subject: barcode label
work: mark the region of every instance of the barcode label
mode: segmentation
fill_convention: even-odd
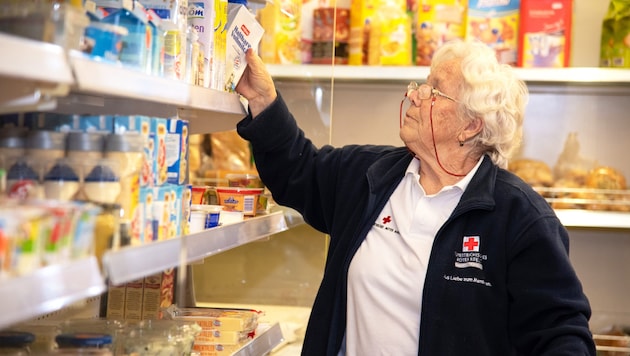
[[[243,197],[244,201],[243,202],[243,212],[246,213],[252,213],[254,210],[254,204],[255,196],[251,195],[248,195]]]

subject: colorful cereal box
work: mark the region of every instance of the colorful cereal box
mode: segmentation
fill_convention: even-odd
[[[522,0],[521,7],[519,34],[518,67],[568,67],[570,62],[572,7],[572,0]]]
[[[496,51],[497,58],[500,63],[517,65],[518,37],[520,0],[469,0],[466,27],[466,39],[470,40],[475,39],[485,43]]]
[[[467,1],[453,0],[420,0],[417,11],[417,16],[415,33],[416,39],[416,65],[429,66],[435,51],[446,42],[456,39],[465,39],[466,27]]]

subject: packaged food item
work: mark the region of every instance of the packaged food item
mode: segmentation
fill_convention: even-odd
[[[85,45],[83,49],[83,52],[94,57],[101,58],[108,61],[118,62],[120,58],[120,54],[123,46],[123,39],[129,32],[125,27],[99,22],[93,21],[86,27],[85,34]]]
[[[410,65],[412,56],[411,49],[411,19],[406,10],[406,2],[399,0],[384,0],[380,5],[375,15],[372,19],[368,49],[368,64],[373,65]]]
[[[243,4],[234,8],[233,12],[228,14],[228,22],[226,44],[226,80],[224,86],[224,90],[228,92],[234,92],[237,85],[247,65],[245,57],[247,51],[251,48],[257,51],[259,42],[263,36],[264,30],[262,26],[258,23],[255,16]]]
[[[199,49],[200,53],[203,58],[203,64],[199,70],[201,74],[201,80],[203,87],[210,87],[211,83],[214,41],[214,32],[215,20],[213,14],[214,4],[216,0],[200,0],[194,1],[189,1],[188,18],[188,23],[197,30],[198,36]]]
[[[348,64],[353,65],[368,65],[368,55],[369,41],[371,37],[371,24],[376,11],[377,11],[379,2],[378,0],[351,0],[350,19],[350,33],[348,41],[348,57]]]
[[[127,1],[122,1],[122,7],[115,9],[101,21],[104,23],[123,27],[129,32],[122,39],[123,44],[120,56],[120,61],[125,65],[151,74],[150,59],[152,48],[152,41],[147,14],[140,8]]]
[[[223,206],[223,210],[241,212],[245,215],[255,216],[257,212],[258,202],[260,196],[264,190],[263,188],[252,188],[230,187],[217,187],[216,190],[218,197],[219,205]]]
[[[425,66],[430,66],[434,52],[446,42],[456,39],[465,39],[466,29],[467,0],[421,0],[418,5],[417,10],[417,16],[415,32],[416,42],[416,65]]]
[[[517,65],[519,16],[520,0],[468,0],[468,11],[466,23],[466,40],[472,39],[479,40],[495,50],[499,62],[504,64]]]
[[[571,46],[572,0],[521,0],[519,33],[518,66],[527,68],[536,67],[568,67],[570,63]]]
[[[100,161],[84,179],[84,191],[89,201],[96,203],[112,204],[116,202],[121,191],[120,178],[116,162],[111,160],[104,159]]]
[[[600,67],[630,67],[630,26],[628,25],[630,16],[630,3],[626,0],[611,0],[609,4],[608,10],[603,20],[600,49]]]
[[[68,159],[60,159],[53,162],[52,166],[45,173],[43,181],[44,198],[49,199],[67,201],[73,200],[80,189],[80,180],[79,176],[68,162]]]
[[[255,330],[258,324],[259,311],[247,309],[211,308],[203,308],[199,307],[191,308],[181,308],[173,305],[165,310],[164,315],[165,319],[179,320],[191,322],[195,322],[203,329],[210,329],[224,331],[245,331],[250,332]]]
[[[264,29],[264,34],[261,41],[260,52],[261,57],[266,63],[275,64],[300,64],[302,56],[300,48],[300,44],[302,35],[302,0],[276,0],[267,3],[265,7],[259,11],[259,15],[260,23]]]
[[[203,231],[203,230],[219,226],[220,216],[223,206],[217,205],[195,205],[197,204],[191,206],[190,228],[189,233],[195,233]]]
[[[253,174],[245,173],[229,173],[231,174],[226,174],[226,178],[228,182],[228,186],[232,187],[255,188],[263,188],[264,186],[262,182],[258,176]]]
[[[311,60],[312,64],[329,64],[333,63],[340,64],[348,64],[348,43],[350,31],[349,29],[350,13],[349,9],[337,8],[318,8],[314,10],[313,17],[312,51]]]

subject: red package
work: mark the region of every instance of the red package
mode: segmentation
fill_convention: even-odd
[[[572,6],[572,0],[521,0],[520,15],[519,42],[517,66],[529,68],[538,67],[546,67],[553,68],[566,67],[570,66],[571,44]]]

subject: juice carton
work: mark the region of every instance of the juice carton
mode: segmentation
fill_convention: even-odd
[[[266,6],[259,11],[259,19],[264,31],[261,41],[260,48],[260,53],[261,57],[265,63],[274,64],[300,64],[302,56],[300,48],[300,44],[302,36],[302,0],[276,0],[278,1],[268,2]]]
[[[350,13],[349,9],[335,8],[319,8],[314,10],[313,17],[313,29],[311,62],[314,64],[332,64],[333,62],[337,64],[348,64],[348,50],[349,28]]]
[[[211,65],[211,81],[210,88],[223,91],[226,74],[226,52],[227,30],[227,22],[228,0],[216,0],[214,3],[214,27],[213,50],[212,49],[213,57]]]
[[[522,0],[520,14],[519,40],[518,61],[517,65],[521,67],[568,67],[570,63],[572,7],[572,0]]]
[[[505,64],[516,65],[517,61],[520,0],[469,0],[466,24],[466,40],[474,39],[479,40],[494,49],[496,53],[498,61]]]
[[[435,51],[446,42],[456,39],[465,39],[466,29],[467,0],[420,0],[417,11],[417,16],[415,32],[416,42],[416,65],[429,66]]]

